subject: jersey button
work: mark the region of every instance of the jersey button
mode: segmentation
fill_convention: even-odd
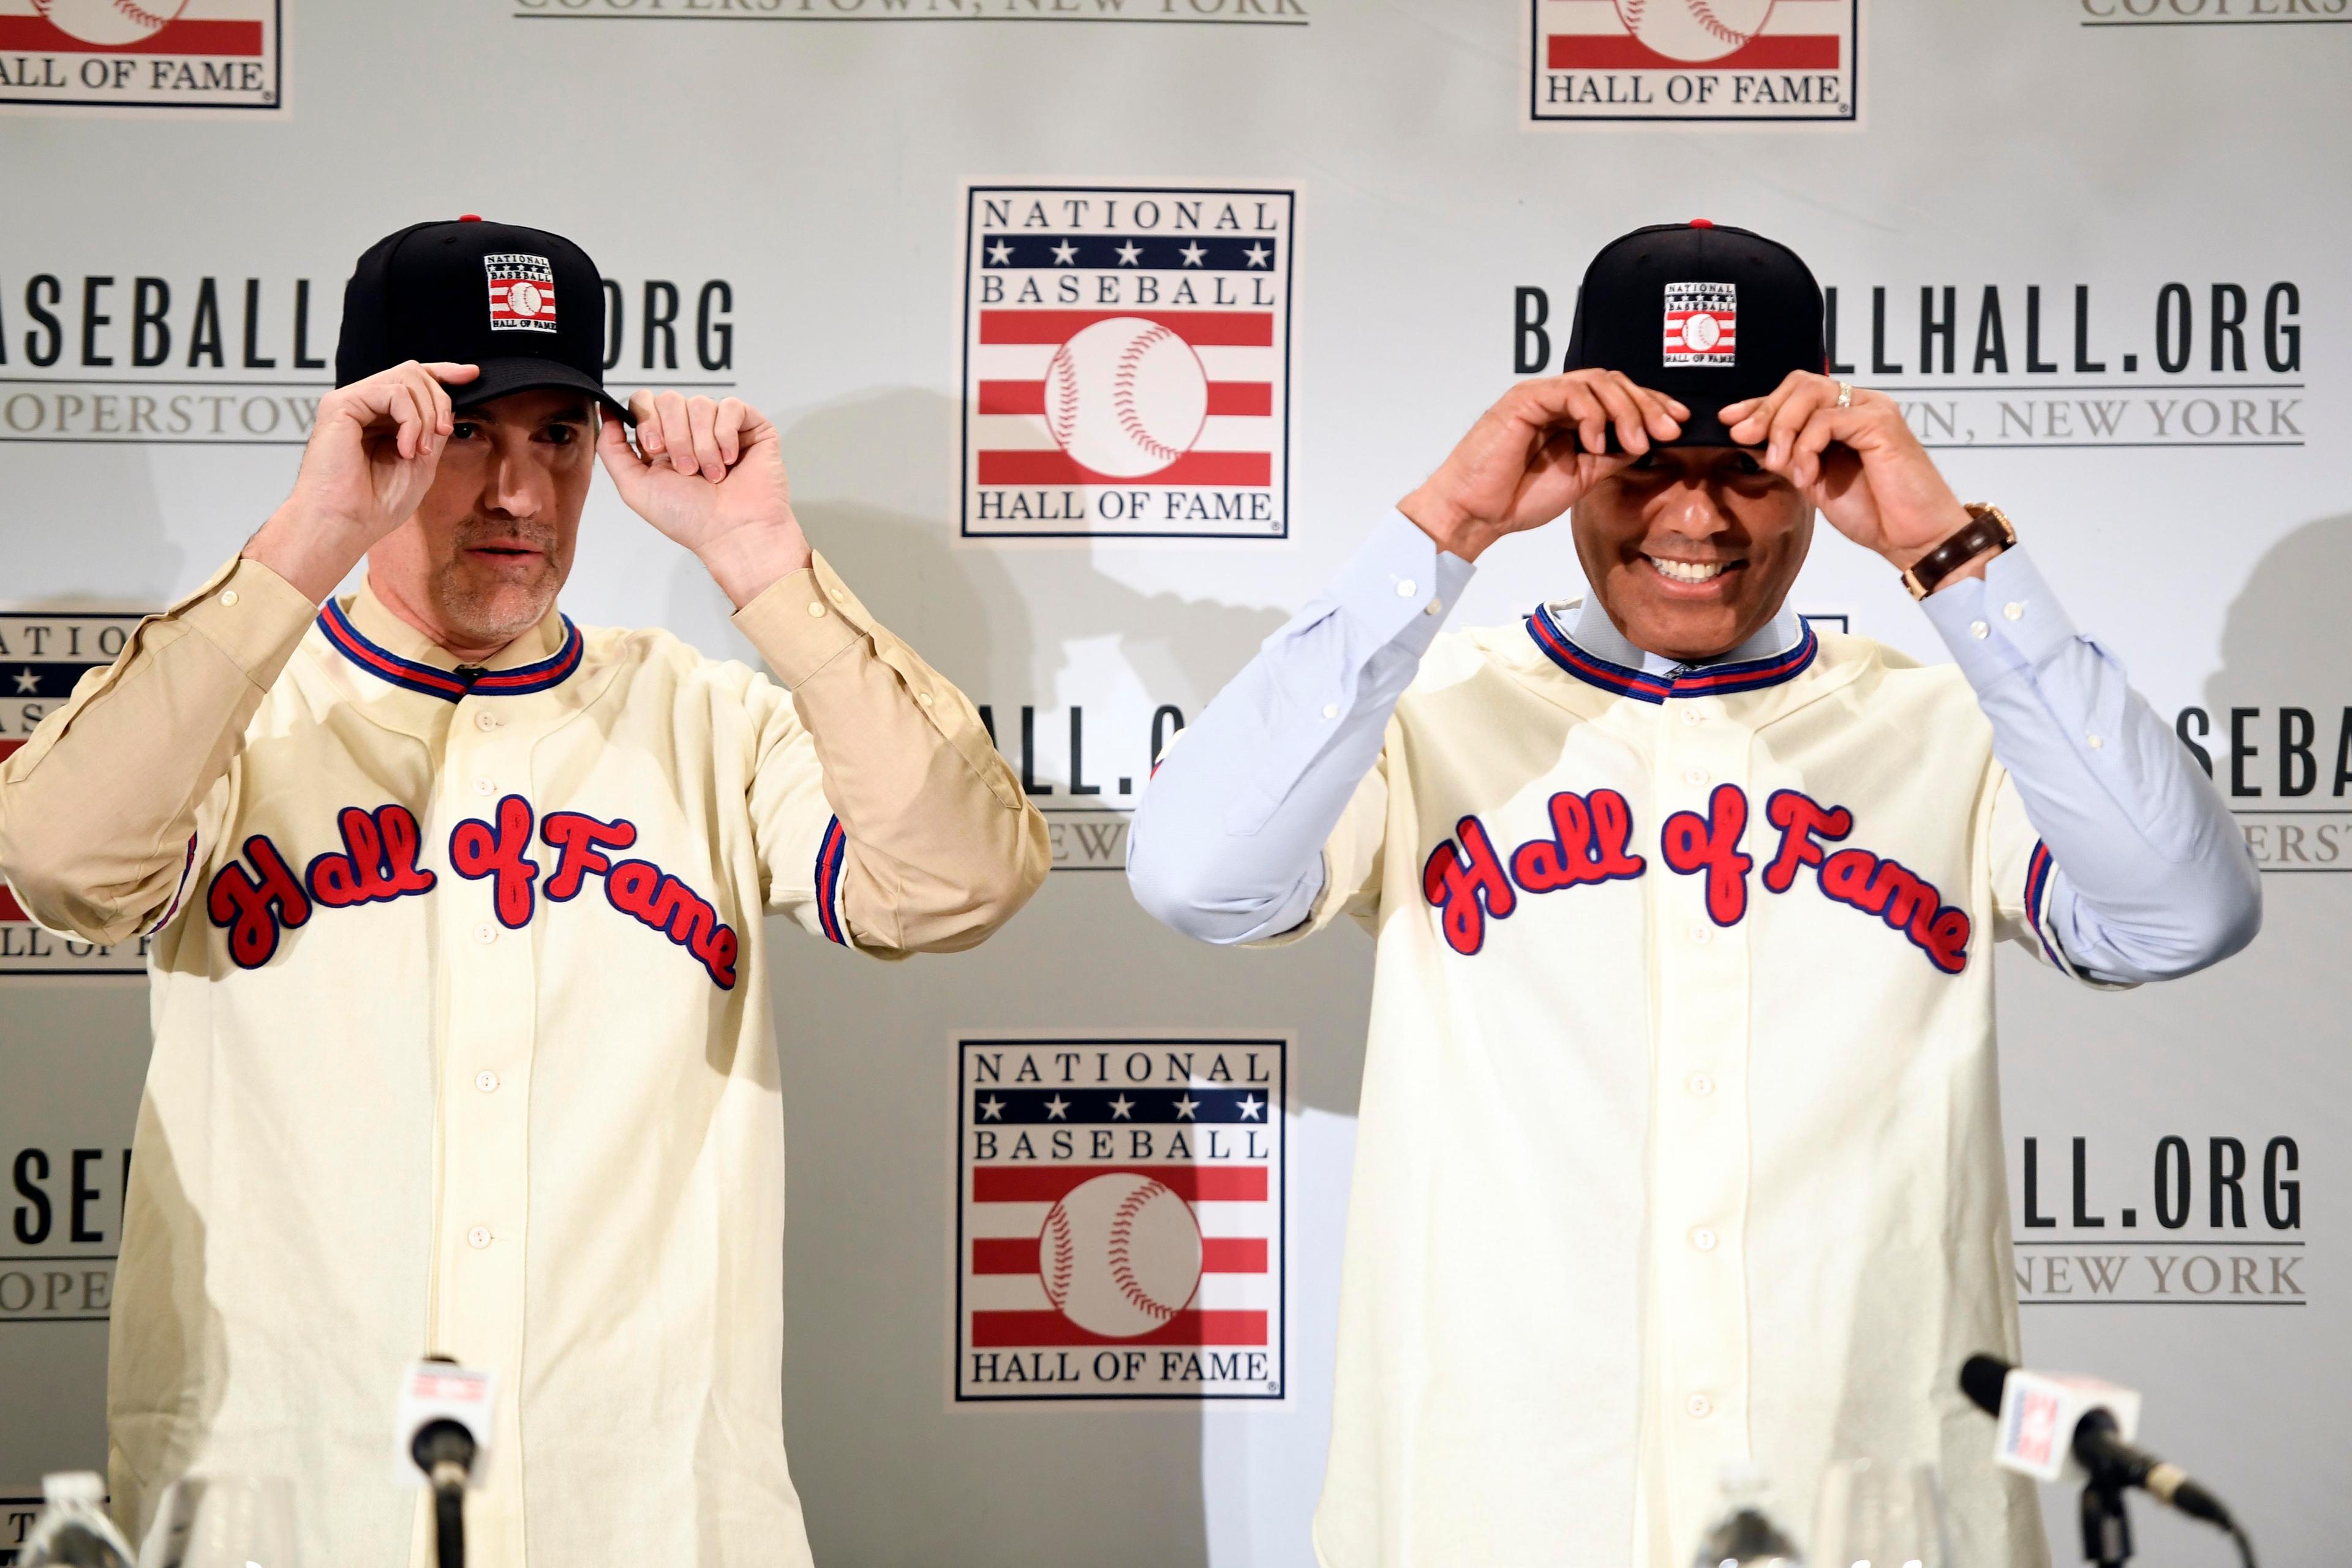
[[[486,732],[493,731],[499,726],[500,721],[496,714],[486,709],[478,711],[475,716],[477,729]]]
[[[1713,939],[1713,931],[1709,926],[1695,922],[1689,927],[1687,934],[1689,939],[1693,943],[1703,946],[1708,944]]]
[[[1705,715],[1696,708],[1686,703],[1682,706],[1680,710],[1682,722],[1688,727],[1696,727],[1703,722]]]
[[[493,1071],[487,1069],[478,1072],[474,1081],[478,1089],[486,1094],[495,1092],[499,1086],[499,1077]]]
[[[1694,1394],[1688,1397],[1685,1403],[1686,1412],[1695,1419],[1706,1419],[1714,1414],[1715,1407],[1710,1398],[1703,1394]]]
[[[1686,1080],[1686,1087],[1689,1093],[1696,1097],[1704,1098],[1710,1096],[1715,1091],[1716,1084],[1712,1077],[1706,1073],[1692,1073]]]
[[[1711,1253],[1717,1245],[1718,1237],[1715,1232],[1706,1227],[1698,1227],[1690,1233],[1690,1244],[1700,1253]]]
[[[478,1226],[471,1228],[467,1234],[467,1244],[477,1249],[488,1248],[491,1244],[494,1238],[489,1227]]]
[[[1694,767],[1685,771],[1683,776],[1685,783],[1696,787],[1707,784],[1710,776],[1706,769]]]
[[[473,929],[473,938],[478,943],[487,945],[494,942],[498,937],[498,927],[492,923],[486,921],[478,924]]]
[[[478,795],[488,796],[495,793],[496,787],[495,782],[488,776],[477,777],[473,785]]]

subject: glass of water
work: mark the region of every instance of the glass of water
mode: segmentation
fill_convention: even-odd
[[[299,1568],[294,1531],[291,1487],[281,1479],[226,1473],[186,1477],[168,1488],[141,1551],[140,1568]]]
[[[1951,1568],[1953,1560],[1946,1531],[1941,1489],[1934,1466],[1902,1466],[1865,1459],[1833,1462],[1824,1475],[1810,1561],[1814,1568]]]

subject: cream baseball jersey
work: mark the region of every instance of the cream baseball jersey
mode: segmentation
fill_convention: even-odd
[[[416,1499],[392,1484],[387,1444],[400,1365],[430,1350],[500,1372],[496,1449],[467,1517],[477,1563],[805,1563],[809,1559],[781,1432],[783,1138],[763,916],[780,910],[818,939],[893,951],[901,920],[963,922],[928,945],[967,945],[1024,899],[1044,872],[1044,834],[963,697],[877,626],[822,563],[772,588],[738,618],[795,690],[656,631],[581,628],[555,613],[482,672],[463,672],[365,594],[323,605],[275,678],[231,618],[293,591],[248,562],[159,622],[10,766],[31,777],[120,691],[204,668],[217,648],[264,689],[176,852],[152,950],[154,1053],[140,1118],[112,1322],[110,1411],[117,1508],[139,1518],[162,1485],[194,1467],[291,1478],[313,1561],[380,1565],[432,1561]],[[100,921],[87,903],[26,887],[45,920]],[[846,893],[858,852],[886,858],[863,910]],[[995,870],[949,878],[924,846],[963,831],[958,865]]]
[[[1382,752],[1326,844],[1324,890],[1295,938],[1347,912],[1374,931],[1377,962],[1343,1284],[1332,1446],[1316,1542],[1329,1568],[1534,1563],[1681,1568],[1715,1508],[1721,1466],[1753,1460],[1801,1510],[1829,1458],[1854,1454],[1937,1463],[1955,1500],[1961,1560],[2032,1565],[2045,1554],[2032,1491],[1991,1468],[1983,1426],[1951,1382],[1968,1353],[2017,1348],[1994,1053],[1991,942],[2004,935],[2063,966],[2038,904],[2049,867],[1966,679],[1863,639],[1811,631],[1789,653],[1669,679],[1605,663],[1570,644],[1550,607],[1521,625],[1441,636],[1389,721]]]

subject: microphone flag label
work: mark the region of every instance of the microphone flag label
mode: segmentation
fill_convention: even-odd
[[[1996,1428],[1993,1459],[2001,1468],[2029,1475],[2045,1482],[2087,1479],[2072,1454],[2074,1435],[2084,1417],[2095,1409],[2105,1409],[2114,1418],[2120,1435],[2128,1442],[2137,1432],[2141,1396],[2136,1392],[2087,1377],[2043,1373],[2012,1368],[2004,1381]]]

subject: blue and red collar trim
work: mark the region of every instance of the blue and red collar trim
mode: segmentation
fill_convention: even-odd
[[[330,598],[318,615],[317,623],[331,647],[362,669],[395,686],[455,703],[470,695],[479,697],[522,695],[548,689],[562,682],[579,667],[584,639],[568,617],[561,617],[565,638],[556,654],[539,662],[480,675],[470,686],[447,670],[397,656],[366,638],[354,626],[339,603]]]
[[[1540,606],[1527,619],[1530,635],[1543,653],[1567,672],[1586,683],[1643,701],[1661,704],[1668,699],[1729,695],[1780,684],[1809,668],[1819,653],[1818,637],[1808,625],[1795,647],[1763,658],[1704,667],[1670,678],[1604,661],[1575,645],[1559,628],[1547,607]]]

